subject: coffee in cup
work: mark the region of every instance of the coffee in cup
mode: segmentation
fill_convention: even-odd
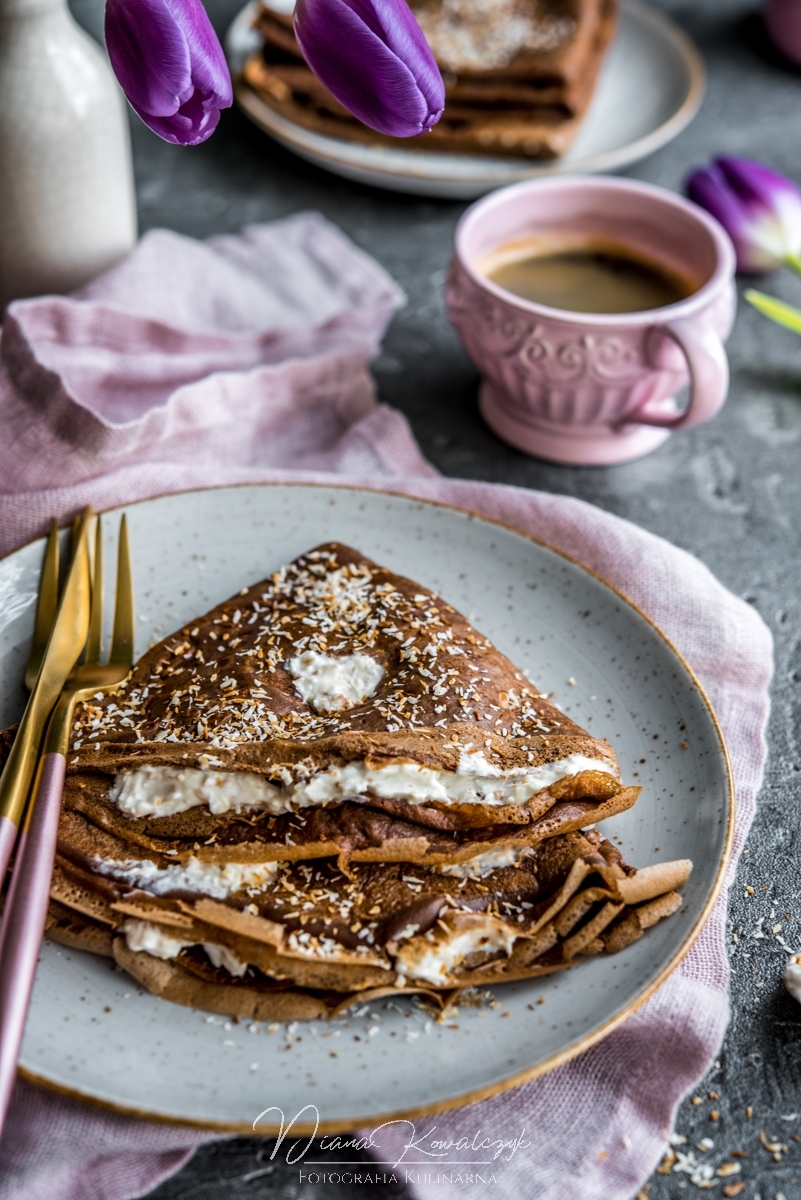
[[[583,242],[553,238],[502,246],[479,267],[489,280],[504,290],[525,300],[563,310],[596,313],[622,313],[646,311],[677,303],[695,292],[700,283],[649,257],[636,254],[625,244],[592,237]]]

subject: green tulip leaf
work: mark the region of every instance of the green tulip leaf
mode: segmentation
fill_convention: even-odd
[[[753,289],[747,289],[744,294],[744,298],[754,307],[770,319],[800,335],[801,335],[801,310],[776,298]]]

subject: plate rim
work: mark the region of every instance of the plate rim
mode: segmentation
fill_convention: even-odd
[[[425,153],[401,148],[364,145],[306,129],[270,109],[236,71],[234,93],[239,107],[257,126],[291,150],[314,161],[325,160],[335,165],[328,169],[345,168],[374,175],[373,184],[379,187],[378,176],[389,186],[395,181],[413,179],[419,183],[445,187],[500,187],[519,182],[565,174],[592,174],[612,171],[637,162],[672,141],[692,120],[700,108],[706,90],[706,70],[702,54],[689,35],[662,10],[639,0],[622,0],[621,9],[654,27],[678,49],[688,71],[687,91],[679,107],[655,129],[621,146],[573,161],[563,158],[528,164],[523,160],[492,156],[454,155],[438,152],[442,158],[461,164],[475,163],[475,171],[466,177],[444,170],[441,175],[429,176],[417,169],[403,168],[401,156]],[[361,150],[366,154],[396,155],[399,161],[386,164],[340,158],[335,148],[340,146]],[[225,37],[226,55],[229,61],[233,56],[228,48],[229,36],[234,26],[253,5],[255,0],[249,0],[232,20]],[[510,168],[510,178],[498,180],[489,173],[493,166]],[[484,163],[490,164],[487,171],[481,171]]]
[[[707,692],[683,654],[655,621],[623,591],[589,566],[543,539],[500,520],[452,503],[367,485],[332,482],[275,480],[267,481],[246,481],[160,493],[100,510],[100,515],[112,514],[161,499],[235,489],[289,487],[322,489],[391,497],[457,513],[503,529],[549,551],[582,570],[606,587],[649,625],[677,659],[694,685],[711,719],[723,757],[728,805],[727,828],[715,877],[701,911],[683,941],[654,979],[616,1014],[572,1044],[541,1062],[500,1080],[452,1098],[398,1110],[349,1118],[293,1123],[293,1128],[299,1136],[347,1132],[366,1125],[426,1116],[457,1109],[499,1095],[553,1071],[605,1039],[633,1015],[664,984],[688,954],[702,932],[723,889],[733,845],[736,820],[736,792],[730,757],[721,725]],[[214,1121],[172,1116],[101,1098],[53,1081],[31,1069],[18,1065],[17,1076],[59,1095],[111,1112],[159,1124],[205,1130],[214,1133],[236,1133],[270,1138],[280,1136],[281,1126],[227,1121]],[[27,540],[0,558],[0,564],[36,542],[44,539],[44,534]],[[58,527],[67,529],[71,520]]]

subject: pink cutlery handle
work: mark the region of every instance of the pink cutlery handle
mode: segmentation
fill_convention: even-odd
[[[18,827],[7,816],[0,816],[0,888],[3,885],[16,841],[18,833]]]
[[[21,834],[0,930],[0,1130],[3,1125],[15,1079],[18,1059],[47,913],[66,766],[66,759],[61,754],[51,753],[45,756],[38,789],[34,798],[29,827]]]

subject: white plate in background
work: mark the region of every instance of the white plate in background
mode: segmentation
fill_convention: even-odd
[[[226,34],[225,47],[239,105],[255,123],[301,157],[346,178],[392,190],[450,199],[474,199],[500,186],[551,175],[608,172],[630,165],[670,142],[691,122],[704,98],[705,72],[701,55],[688,36],[663,13],[636,0],[622,0],[618,32],[601,69],[594,96],[572,148],[560,159],[538,162],[481,155],[465,155],[415,150],[412,138],[407,147],[372,146],[331,137],[308,130],[276,113],[239,76],[245,60],[262,46],[261,37],[250,27],[258,0],[253,0],[238,14]]]

